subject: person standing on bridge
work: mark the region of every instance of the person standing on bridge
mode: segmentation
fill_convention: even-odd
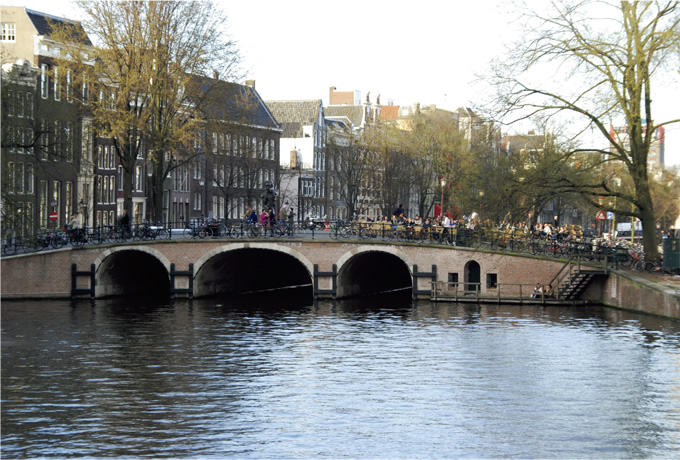
[[[252,224],[256,224],[258,221],[258,217],[257,212],[255,208],[254,207],[251,211],[250,215],[248,216],[247,221]]]
[[[71,230],[75,231],[80,229],[81,225],[81,223],[77,213],[75,213],[71,215],[71,220],[69,224]]]
[[[281,207],[279,212],[278,219],[277,228],[280,228],[287,225],[287,220],[289,204],[287,200],[282,207]]]
[[[130,220],[129,215],[128,215],[126,210],[123,210],[123,214],[120,221],[120,230],[122,234],[123,238],[128,238],[130,235]]]
[[[399,204],[399,206],[394,210],[393,215],[393,221],[394,223],[398,223],[403,222],[404,216],[404,211],[403,204]]]
[[[268,218],[270,234],[272,236],[274,236],[274,228],[276,224],[276,219],[275,214],[272,207],[271,206],[268,210]]]

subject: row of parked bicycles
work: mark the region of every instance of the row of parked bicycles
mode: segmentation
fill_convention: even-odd
[[[79,247],[88,244],[118,243],[132,241],[160,239],[170,239],[171,231],[160,225],[152,225],[145,223],[128,228],[109,226],[73,229],[66,227],[60,230],[54,230],[38,233],[32,237],[15,238],[4,240],[2,244],[2,255],[9,255],[55,249],[59,249],[69,246]]]
[[[600,259],[605,255],[618,266],[638,271],[654,272],[664,268],[654,261],[646,260],[641,248],[620,240],[616,242],[593,238],[579,238],[573,235],[549,237],[527,233],[521,230],[507,229],[500,230],[487,228],[474,230],[466,228],[395,225],[389,222],[346,222],[341,220],[330,222],[320,226],[315,223],[291,223],[283,221],[270,225],[240,220],[226,222],[222,220],[207,220],[202,222],[189,223],[173,229],[159,224],[153,225],[145,223],[126,228],[109,226],[78,229],[65,228],[60,231],[51,231],[27,238],[19,238],[3,241],[1,254],[9,255],[61,248],[69,245],[77,247],[89,244],[123,243],[131,241],[145,241],[176,238],[204,239],[209,238],[235,239],[246,238],[281,238],[312,237],[322,234],[333,240],[344,239],[395,241],[406,243],[434,244],[467,247],[478,249],[501,250],[538,255],[569,258],[577,256],[584,260]]]
[[[264,225],[258,222],[251,222],[245,221],[234,221],[228,224],[223,221],[210,221],[203,223],[197,223],[186,225],[182,232],[182,236],[186,238],[230,238],[234,239],[245,238],[289,237],[302,236],[306,231],[315,229],[316,228],[302,224],[292,224],[287,221],[280,221],[272,225]]]
[[[248,238],[271,237],[293,237],[304,234],[304,230],[313,230],[303,224],[292,225],[285,221],[272,226],[263,226],[258,223],[251,223],[243,221],[226,224],[222,221],[210,220],[199,223],[189,223],[179,228],[172,229],[159,224],[154,225],[147,223],[132,226],[128,228],[111,226],[71,229],[67,227],[57,231],[53,230],[39,233],[32,237],[10,238],[2,242],[2,255],[11,255],[63,248],[67,246],[79,247],[87,244],[92,245],[114,243],[124,243],[132,241],[145,241],[178,238]]]
[[[466,228],[413,226],[395,225],[388,222],[346,222],[338,221],[330,225],[330,239],[378,239],[386,241],[412,242],[431,244],[439,244],[491,250],[500,250],[546,256],[567,258],[578,257],[585,261],[601,259],[606,255],[616,266],[633,270],[653,272],[663,270],[663,266],[654,261],[646,260],[642,248],[624,240],[612,241],[606,239],[581,237],[573,234],[548,236],[526,233],[522,230],[510,229],[501,230],[488,228],[474,230]]]

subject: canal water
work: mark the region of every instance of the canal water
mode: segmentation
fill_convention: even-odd
[[[168,301],[139,300],[2,302],[2,457],[99,457],[372,458],[482,458],[499,457],[550,458],[670,458],[680,453],[680,322],[604,308],[437,304],[374,298],[369,301],[321,301],[309,306],[275,300],[242,303],[224,300]]]

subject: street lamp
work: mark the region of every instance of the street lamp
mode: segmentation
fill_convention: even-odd
[[[441,190],[441,196],[440,205],[441,207],[440,216],[443,216],[444,208],[444,188],[446,185],[446,180],[442,177],[440,178]]]
[[[83,211],[84,217],[85,228],[87,228],[88,224],[87,204],[81,197],[79,204]]]
[[[482,218],[482,211],[483,213],[482,204],[482,200],[484,195],[484,191],[482,190],[479,191],[480,205],[480,222]]]

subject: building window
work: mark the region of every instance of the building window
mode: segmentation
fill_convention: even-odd
[[[116,169],[115,162],[116,164],[116,155],[113,146],[109,146],[109,157],[108,168],[114,170]]]
[[[52,160],[57,162],[62,153],[63,143],[63,139],[61,135],[60,127],[61,123],[58,120],[54,122],[54,126],[52,136],[52,153],[53,155]]]
[[[15,112],[15,107],[14,92],[10,89],[6,89],[5,92],[7,100],[6,105],[6,112],[8,116],[13,116]]]
[[[4,41],[16,41],[16,24],[12,23],[2,23],[1,40]]]
[[[24,230],[27,235],[33,234],[33,203],[27,202],[25,205],[25,213],[24,211],[25,225]]]
[[[98,175],[96,179],[95,186],[95,191],[97,198],[97,202],[98,204],[102,204],[103,193],[102,176]]]
[[[67,69],[66,72],[66,98],[68,102],[73,102],[72,81],[72,73],[71,69]]]
[[[25,189],[26,194],[31,194],[31,196],[34,192],[34,182],[33,165],[27,162],[25,170],[26,182],[26,191]]]
[[[17,192],[21,194],[23,194],[25,190],[24,185],[24,179],[25,181],[24,172],[25,174],[24,167],[24,163],[18,163],[16,173],[16,178]]]
[[[66,157],[66,162],[73,162],[73,122],[67,122],[64,129]]]
[[[61,202],[61,182],[59,181],[54,181],[53,184],[53,190],[52,201],[49,205],[54,206],[53,210],[57,210],[60,208]]]
[[[82,103],[84,104],[88,104],[89,98],[89,85],[88,81],[87,76],[86,74],[83,74],[82,93]]]
[[[65,195],[65,216],[71,216],[73,213],[73,182],[66,182]]]
[[[47,228],[47,223],[48,217],[47,208],[48,200],[47,202],[48,185],[47,181],[42,180],[40,182],[40,186],[39,207],[40,205],[39,214],[39,222],[41,228]]]
[[[16,184],[15,179],[15,170],[14,163],[12,162],[8,162],[7,173],[7,182],[9,186],[8,189],[9,193],[14,193],[15,191]]]
[[[54,100],[56,101],[60,101],[61,99],[61,89],[59,75],[59,67],[54,65],[53,72],[54,96]]]
[[[142,180],[143,176],[142,171],[142,166],[136,166],[135,173],[135,180],[136,190],[138,191],[142,191]]]
[[[49,81],[48,72],[48,68],[46,64],[41,64],[40,87],[41,97],[45,100],[48,96],[48,87]]]
[[[31,118],[33,117],[33,97],[31,92],[27,92],[25,95],[25,107],[26,117]]]
[[[448,287],[457,289],[459,280],[458,275],[458,273],[448,273]]]
[[[489,273],[486,277],[487,282],[486,284],[486,288],[489,289],[496,289],[497,287],[497,274],[493,273]]]

